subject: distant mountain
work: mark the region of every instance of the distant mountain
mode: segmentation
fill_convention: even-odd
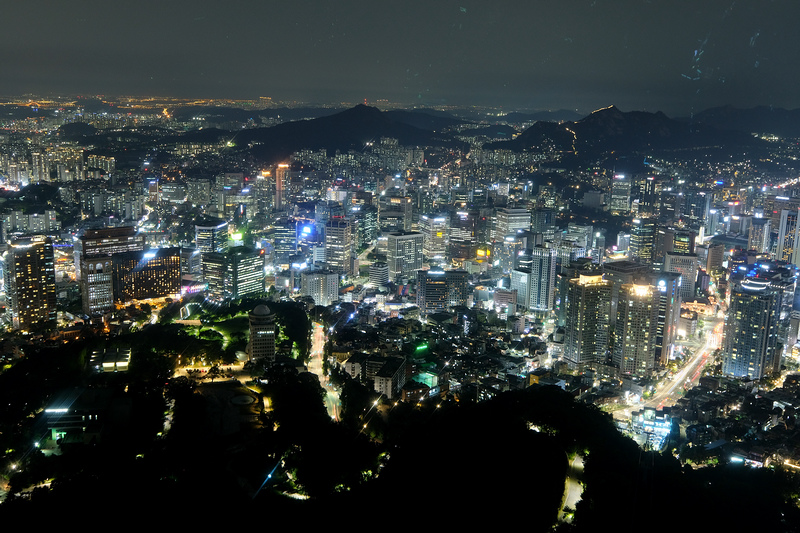
[[[498,124],[479,128],[462,130],[459,134],[461,136],[469,136],[473,137],[482,136],[498,140],[511,140],[519,131],[505,124]]]
[[[722,130],[704,124],[683,122],[671,119],[661,112],[653,113],[636,111],[623,112],[613,106],[594,112],[581,120],[557,124],[552,122],[537,122],[512,141],[487,144],[488,148],[502,148],[521,151],[548,144],[563,152],[575,152],[579,155],[594,156],[606,152],[635,152],[643,150],[670,150],[714,146],[744,146],[756,143],[752,136],[738,132]]]
[[[749,109],[740,109],[730,106],[726,106],[709,109],[694,115],[691,119],[683,119],[689,122],[701,123],[718,128],[739,131],[747,133],[773,134],[784,137],[800,137],[800,109],[791,110],[762,106]]]
[[[57,133],[58,136],[65,140],[74,141],[81,141],[88,137],[94,136],[98,131],[96,127],[82,122],[75,122],[62,125],[58,128]]]
[[[583,115],[570,110],[561,109],[556,111],[543,111],[531,113],[516,112],[512,112],[502,117],[505,122],[510,123],[523,123],[541,121],[561,122],[564,121],[576,121],[582,119]]]
[[[260,159],[274,162],[287,157],[293,152],[303,149],[321,149],[346,151],[352,149],[362,150],[368,142],[379,142],[381,137],[396,138],[401,145],[410,146],[453,146],[465,148],[467,144],[456,141],[451,137],[422,129],[395,120],[389,115],[373,107],[359,105],[353,108],[328,116],[315,119],[284,123],[270,128],[261,128],[240,130],[231,141],[235,147],[251,146],[251,154]]]
[[[257,123],[262,123],[261,118],[274,119],[280,118],[285,121],[306,120],[331,115],[342,111],[342,108],[324,107],[277,108],[257,109],[205,106],[183,106],[172,110],[173,118],[183,121],[188,121],[195,117],[202,117],[212,122],[240,122],[244,123],[253,120]]]
[[[451,127],[466,123],[466,121],[453,117],[445,113],[432,110],[392,110],[384,113],[391,119],[418,128],[435,132]]]

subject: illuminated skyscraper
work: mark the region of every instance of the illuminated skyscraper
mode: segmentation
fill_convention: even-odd
[[[447,250],[447,246],[449,223],[449,217],[445,214],[440,215],[421,215],[419,222],[420,231],[423,235],[423,255],[430,260],[436,260],[440,261],[444,260]]]
[[[116,254],[112,257],[114,296],[115,300],[125,302],[136,299],[143,299],[164,297],[180,294],[181,288],[180,247],[152,249],[145,252],[128,252],[120,254]]]
[[[611,197],[609,205],[609,209],[614,212],[621,213],[627,213],[630,211],[631,195],[631,189],[632,189],[630,177],[622,174],[617,174],[613,176],[611,190]]]
[[[290,166],[287,164],[279,164],[274,173],[274,196],[273,207],[275,211],[282,211],[286,208],[287,202],[287,196],[289,189],[289,176]]]
[[[680,292],[682,301],[689,301],[695,299],[695,290],[698,268],[699,268],[697,254],[686,254],[673,252],[665,254],[665,260],[663,270],[666,272],[680,273],[682,277],[680,287]]]
[[[651,374],[655,367],[655,348],[658,321],[659,301],[659,295],[653,286],[645,284],[623,284],[620,290],[615,331],[615,341],[612,359],[613,363],[623,374],[643,377]]]
[[[228,223],[220,218],[212,217],[202,217],[195,222],[195,241],[197,250],[201,253],[218,252],[222,252],[227,247],[228,239]]]
[[[40,235],[13,241],[4,257],[5,287],[14,328],[27,331],[39,326],[55,325],[56,317],[56,298],[54,258],[52,240],[48,237]]]
[[[530,251],[530,259],[529,268],[522,268],[511,270],[511,290],[516,289],[518,306],[522,306],[527,310],[542,312],[546,312],[553,309],[555,293],[556,264],[557,254],[556,250],[538,246]]]
[[[629,249],[629,257],[633,260],[643,263],[651,264],[654,256],[656,229],[656,221],[653,219],[634,219],[630,240]]]
[[[766,218],[754,218],[748,232],[748,249],[755,250],[760,253],[765,253],[769,252],[771,228],[772,228],[770,219]]]
[[[389,268],[389,277],[393,280],[399,276],[414,276],[414,272],[422,267],[423,257],[423,237],[422,233],[414,232],[398,232],[388,234],[388,246],[387,261]]]
[[[528,209],[506,208],[498,208],[493,223],[494,230],[493,239],[496,242],[502,242],[505,236],[516,234],[518,230],[529,231],[531,226],[531,213]]]
[[[594,362],[605,363],[609,337],[609,317],[611,302],[611,282],[603,279],[603,275],[588,275],[580,274],[579,277],[568,281],[568,292],[565,323],[564,359],[572,368],[581,368]]]
[[[733,288],[730,300],[730,306],[725,320],[722,350],[723,363],[722,370],[723,374],[730,377],[758,379],[778,372],[780,368],[780,353],[777,348],[778,340],[778,320],[780,305],[780,296],[770,288],[768,280],[747,278]]]
[[[451,307],[466,305],[468,297],[469,286],[468,281],[469,274],[463,270],[451,270],[447,271],[439,270],[417,270],[417,305],[423,314],[433,313],[446,310]]]
[[[232,299],[237,299],[249,295],[257,294],[264,291],[264,250],[251,249],[243,246],[233,248],[223,253],[213,253],[205,254],[202,266],[204,279],[207,285],[206,298],[217,302]]]
[[[357,269],[357,259],[355,256],[355,251],[353,229],[353,225],[348,219],[335,217],[329,220],[325,226],[325,260],[329,267],[340,275],[356,276],[358,274]]]
[[[135,227],[119,227],[94,230],[88,230],[75,242],[76,253],[79,267],[75,269],[81,271],[79,276],[83,305],[83,312],[88,315],[93,316],[106,313],[114,309],[113,268],[113,256],[117,254],[144,252],[145,235],[138,233]]]
[[[785,261],[796,264],[800,258],[797,257],[800,252],[800,240],[797,235],[798,227],[798,220],[800,217],[800,209],[794,210],[785,209],[781,211],[777,245],[776,250],[776,260]]]
[[[301,275],[301,295],[313,298],[315,305],[324,306],[328,306],[339,300],[339,278],[336,272],[328,270],[315,270],[311,271],[304,271]]]

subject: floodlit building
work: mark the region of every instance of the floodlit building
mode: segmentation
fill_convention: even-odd
[[[605,363],[609,337],[609,318],[611,303],[611,282],[603,279],[602,274],[588,275],[580,274],[579,277],[568,281],[568,295],[566,308],[564,347],[563,358],[572,367],[580,368],[595,362]]]
[[[620,290],[615,331],[616,338],[612,358],[613,364],[624,374],[644,377],[650,375],[655,368],[655,348],[659,306],[658,293],[653,286],[645,284],[624,284]]]
[[[56,295],[53,245],[50,238],[40,235],[13,241],[4,257],[5,288],[14,328],[27,331],[40,326],[54,326],[56,321]]]

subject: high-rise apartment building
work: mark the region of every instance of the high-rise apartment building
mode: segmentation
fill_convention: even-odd
[[[49,237],[39,235],[28,238],[15,240],[10,245],[4,257],[5,288],[14,328],[26,331],[42,326],[55,325],[56,317],[56,298],[54,257],[52,241]]]
[[[620,290],[615,331],[615,341],[612,361],[622,374],[643,377],[648,376],[655,370],[655,348],[658,321],[659,301],[659,296],[653,285],[643,284],[623,284]]]
[[[565,333],[563,358],[572,368],[581,368],[592,363],[605,363],[609,337],[609,318],[611,302],[611,282],[603,279],[602,274],[590,275],[580,274],[579,277],[568,281],[568,296],[566,306]]]

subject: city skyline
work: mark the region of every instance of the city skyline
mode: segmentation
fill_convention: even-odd
[[[248,6],[239,9],[206,2],[119,6],[85,3],[82,9],[41,4],[11,5],[6,9],[7,30],[1,38],[5,76],[0,85],[0,94],[42,93],[123,94],[223,98],[272,97],[276,99],[321,102],[389,101],[423,105],[487,105],[515,109],[569,109],[585,112],[611,104],[626,110],[662,111],[679,117],[720,105],[798,108],[800,99],[792,89],[799,82],[800,46],[789,25],[800,16],[799,5],[782,0],[763,5],[754,1],[690,3],[573,1],[550,6],[508,1],[501,6],[472,2],[378,6],[353,0],[324,5],[312,3]]]

